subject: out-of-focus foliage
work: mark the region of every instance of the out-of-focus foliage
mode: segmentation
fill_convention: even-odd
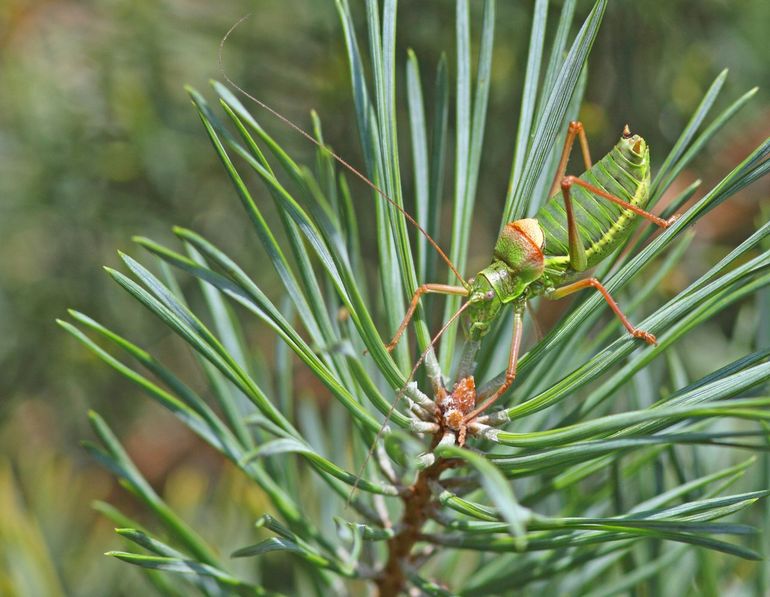
[[[223,199],[232,193],[204,137],[183,87],[186,82],[201,85],[217,73],[218,43],[228,27],[251,7],[245,2],[223,11],[215,6],[185,1],[159,3],[126,1],[54,2],[7,0],[0,8],[0,372],[0,594],[47,595],[134,595],[145,580],[108,560],[94,564],[111,543],[112,527],[89,507],[92,500],[113,495],[113,481],[84,454],[78,442],[88,434],[85,413],[93,405],[125,418],[123,432],[152,482],[188,499],[183,509],[206,520],[200,525],[221,527],[228,507],[236,510],[229,482],[218,485],[219,505],[207,511],[205,504],[217,501],[205,485],[220,476],[221,463],[197,456],[196,443],[178,426],[163,432],[166,442],[146,441],[169,420],[135,394],[57,330],[54,320],[68,306],[83,307],[163,345],[164,337],[142,313],[124,307],[131,302],[115,294],[99,266],[116,262],[116,253],[137,230],[164,232],[174,223],[227,232],[229,246],[245,245],[248,235],[241,218]],[[263,2],[264,14],[250,24],[252,35],[239,38],[229,47],[231,67],[241,70],[254,54],[273,53],[288,68],[254,74],[250,81],[266,89],[265,95],[275,100],[269,81],[282,80],[307,98],[324,75],[312,76],[337,42],[329,29],[335,21],[303,10],[307,2]],[[182,477],[198,485],[195,493],[174,488]],[[280,44],[283,36],[295,28],[300,39],[294,44]],[[174,363],[188,355],[167,354]]]
[[[84,357],[53,329],[53,318],[64,305],[86,305],[106,316],[124,319],[125,328],[140,329],[144,321],[125,312],[119,298],[108,296],[98,264],[115,262],[115,250],[138,230],[166,231],[172,222],[198,225],[213,230],[226,230],[233,246],[247,242],[241,220],[220,199],[228,189],[190,110],[183,84],[202,84],[218,73],[217,52],[222,33],[247,9],[246,4],[227,13],[186,1],[159,4],[128,2],[10,2],[0,7],[2,55],[0,70],[0,220],[0,362],[4,374],[0,383],[0,395],[22,398],[31,395],[70,401],[79,396],[104,397],[117,407],[111,376],[94,380],[94,371],[79,360]],[[299,76],[299,64],[312,71],[328,52],[318,50],[320,44],[332,45],[330,31],[317,42],[308,38],[325,30],[310,13],[300,20],[293,19],[298,2],[267,2],[251,29],[253,35],[238,39],[230,49],[236,65],[252,54],[277,53],[295,74],[290,84],[304,96],[315,88],[312,77]],[[279,33],[295,27],[306,36],[281,50]],[[279,70],[255,74],[250,83],[269,90]]]
[[[344,57],[332,0],[270,0],[226,6],[178,0],[162,3],[107,0],[85,2],[5,0],[0,7],[0,401],[0,593],[103,595],[107,586],[130,595],[144,581],[115,562],[93,563],[114,541],[108,526],[89,510],[90,501],[113,495],[112,480],[91,465],[76,443],[89,434],[84,421],[87,406],[127,421],[119,430],[137,465],[195,527],[240,546],[243,524],[227,524],[228,517],[242,516],[252,495],[182,428],[136,395],[136,391],[57,330],[52,320],[71,305],[154,345],[169,363],[183,371],[189,355],[174,353],[164,332],[117,291],[98,266],[116,263],[115,248],[127,246],[131,233],[162,237],[172,223],[194,228],[236,252],[246,267],[253,236],[232,201],[232,190],[203,134],[182,85],[204,86],[209,77],[218,77],[218,44],[227,27],[248,11],[256,12],[224,51],[229,74],[247,88],[303,122],[311,106],[323,115],[326,138],[344,155],[357,155]],[[761,88],[757,97],[682,178],[682,185],[698,177],[713,182],[768,133],[770,73],[765,52],[770,6],[765,0],[644,1],[618,0],[610,5],[592,55],[591,75],[582,116],[599,154],[627,121],[651,142],[654,160],[671,144],[719,69],[730,67],[729,89]],[[490,115],[479,185],[478,232],[472,245],[480,261],[486,260],[505,192],[530,23],[530,2],[500,2],[490,101]],[[421,0],[420,19],[413,7],[399,23],[400,55],[411,45],[428,65],[436,63],[440,49],[451,47],[453,3],[448,0]],[[717,210],[698,227],[710,263],[753,228],[759,213],[756,198],[769,195],[766,180]],[[688,356],[700,374],[744,352],[740,310],[700,330],[702,351]],[[690,271],[673,273],[664,289],[674,293],[692,276]],[[296,155],[312,155],[300,139],[288,138],[287,147]],[[689,262],[695,272],[701,269],[695,249]],[[12,544],[18,560],[3,557]],[[249,341],[262,341],[258,327]]]

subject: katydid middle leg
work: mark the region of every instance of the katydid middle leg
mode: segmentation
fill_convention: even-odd
[[[650,344],[656,345],[656,337],[649,332],[634,327],[622,311],[617,303],[597,278],[587,278],[558,288],[545,295],[549,299],[557,300],[587,287],[592,287],[599,291],[605,300],[624,326],[633,337],[641,339]]]
[[[523,330],[523,322],[524,302],[515,306],[514,317],[514,326],[508,365],[503,382],[494,393],[487,398],[484,402],[469,413],[463,417],[463,423],[469,423],[479,415],[491,406],[505,393],[515,380]]]

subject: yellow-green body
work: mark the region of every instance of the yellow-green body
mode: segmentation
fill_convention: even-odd
[[[470,303],[464,317],[466,336],[476,341],[485,335],[504,304],[516,301],[522,303],[532,297],[549,293],[569,279],[572,274],[594,266],[614,251],[628,236],[636,214],[629,209],[600,197],[575,184],[571,189],[572,205],[580,240],[585,254],[585,267],[576,270],[570,254],[565,205],[561,192],[553,195],[538,212],[536,218],[508,223],[496,241],[493,262],[470,280]],[[578,178],[643,210],[649,201],[650,172],[649,149],[643,139],[637,135],[623,136],[610,152]]]

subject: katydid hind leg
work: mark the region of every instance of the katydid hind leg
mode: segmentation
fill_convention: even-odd
[[[662,228],[667,228],[675,222],[679,216],[675,215],[667,219],[662,218],[645,210],[638,206],[628,202],[615,195],[610,193],[577,177],[569,175],[561,179],[561,189],[566,201],[567,196],[571,194],[571,190],[572,186],[577,185],[582,187],[597,197],[605,199],[635,213]]]
[[[578,137],[584,164],[587,171],[592,167],[592,162],[587,138],[582,121],[572,121],[569,125],[559,164],[549,193],[549,197],[553,196],[558,191],[561,180],[564,177],[572,148],[575,138]]]
[[[578,224],[574,212],[570,188],[562,182],[561,188],[564,201],[567,220],[568,244],[570,264],[570,268],[577,272],[585,271],[588,265],[586,253],[583,241],[580,235]],[[564,177],[563,181],[573,177]]]
[[[651,333],[634,327],[607,290],[597,278],[587,278],[558,288],[545,295],[547,299],[558,300],[585,288],[591,287],[599,291],[605,300],[624,326],[633,337],[643,340],[649,344],[653,345],[657,344],[655,336]]]
[[[568,242],[570,266],[574,271],[584,271],[587,267],[587,258],[583,242],[580,236],[571,196],[570,187],[564,185],[566,169],[575,138],[578,136],[586,170],[590,169],[592,165],[587,139],[582,122],[573,120],[569,125],[562,153],[549,196],[554,195],[560,188],[563,196],[567,221]]]

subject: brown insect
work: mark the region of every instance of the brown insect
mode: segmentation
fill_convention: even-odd
[[[469,376],[459,380],[455,385],[451,393],[447,393],[445,389],[441,388],[436,397],[436,401],[439,411],[437,418],[443,432],[450,431],[455,432],[458,445],[463,446],[465,442],[467,430],[466,418],[474,409],[476,405],[476,388],[474,376]]]

